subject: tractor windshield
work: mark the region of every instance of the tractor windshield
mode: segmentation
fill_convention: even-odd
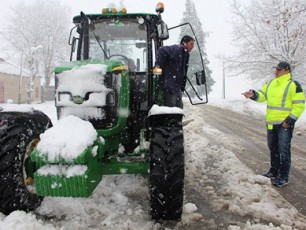
[[[89,37],[88,46],[88,58],[92,60],[105,60],[110,59],[115,60],[123,60],[132,72],[137,71],[147,71],[147,33],[145,24],[139,24],[137,19],[133,18],[107,19],[101,19],[91,20],[88,26],[88,33]]]

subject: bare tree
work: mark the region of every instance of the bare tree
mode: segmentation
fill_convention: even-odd
[[[234,70],[235,74],[245,73],[253,79],[266,78],[271,74],[271,67],[279,62],[283,60],[291,63],[295,78],[303,82],[304,75],[300,74],[303,67],[305,67],[306,49],[306,4],[305,0],[253,0],[247,5],[243,6],[239,4],[237,0],[234,0],[232,5],[234,16],[234,38],[233,42],[239,50],[238,54],[234,56],[226,58],[227,64],[230,70]]]
[[[33,70],[36,63],[40,72],[44,78],[44,86],[49,86],[53,67],[60,62],[67,59],[69,51],[68,40],[68,35],[71,24],[71,17],[70,8],[61,5],[60,1],[47,1],[37,0],[33,3],[26,3],[22,2],[18,5],[12,8],[8,18],[7,24],[1,34],[9,44],[14,51],[18,53],[23,53],[23,57],[26,59],[24,63],[28,63],[28,69]],[[33,49],[36,47],[42,47],[35,54],[35,58],[37,62],[33,62]],[[31,82],[30,85],[28,90],[31,90]],[[31,101],[31,97],[27,100]]]

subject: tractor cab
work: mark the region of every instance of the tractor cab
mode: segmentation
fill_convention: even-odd
[[[167,25],[162,19],[161,15],[164,11],[164,7],[162,3],[158,3],[156,7],[157,14],[128,13],[125,8],[118,10],[114,8],[106,8],[102,9],[102,14],[86,14],[82,12],[79,16],[75,16],[73,19],[75,26],[71,31],[69,42],[71,46],[71,50],[70,61],[91,61],[98,60],[102,62],[115,60],[121,61],[129,75],[131,91],[131,104],[136,108],[129,108],[132,109],[147,111],[151,108],[153,104],[160,104],[157,100],[157,86],[154,81],[155,74],[153,70],[155,62],[155,55],[159,47],[165,44],[177,44],[181,40],[178,36],[180,30],[193,36],[196,40],[196,46],[191,54],[186,92],[192,104],[207,103],[207,94],[205,74],[203,59],[196,36],[190,24],[188,23],[173,27],[168,29]],[[194,65],[191,60],[201,60]]]

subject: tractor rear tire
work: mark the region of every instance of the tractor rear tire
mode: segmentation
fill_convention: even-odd
[[[1,130],[0,135],[0,211],[7,215],[16,210],[30,211],[36,209],[40,204],[43,198],[29,191],[25,183],[26,174],[25,163],[26,154],[30,152],[29,148],[33,148],[34,140],[39,140],[39,135],[52,126],[51,120],[43,113],[39,111],[34,111],[30,112],[4,112],[0,113],[0,119],[6,123],[0,127]]]
[[[159,220],[180,220],[181,218],[183,206],[184,186],[184,143],[182,127],[181,125],[175,126],[169,126],[153,128],[150,148],[151,152],[150,157],[150,195],[151,215],[152,219]]]

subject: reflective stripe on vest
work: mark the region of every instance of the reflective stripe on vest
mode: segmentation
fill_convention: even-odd
[[[295,100],[291,103],[296,104],[301,104],[305,103],[305,100]]]

